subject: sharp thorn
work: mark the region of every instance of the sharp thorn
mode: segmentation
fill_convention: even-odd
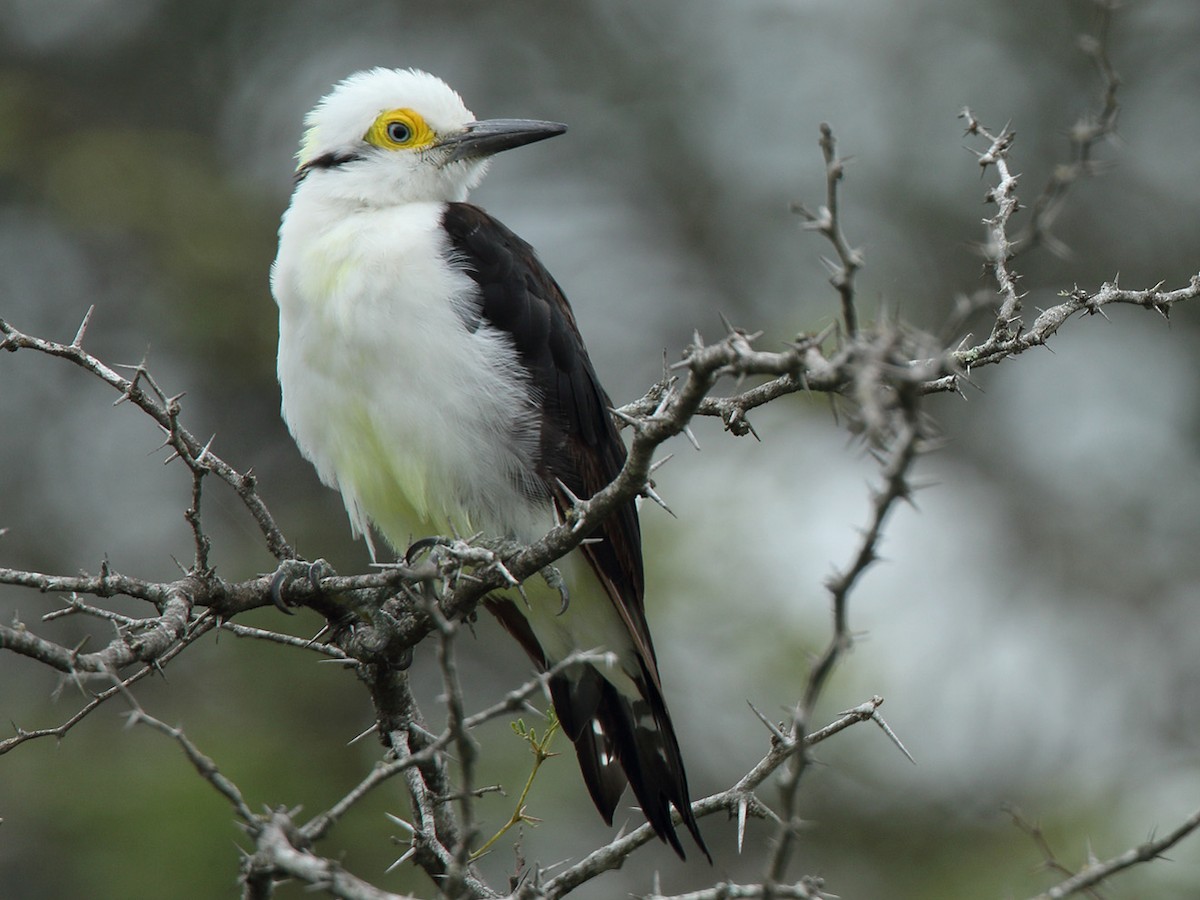
[[[649,472],[652,474],[664,465],[671,459],[672,459],[674,454],[670,453],[664,457],[652,463],[649,468]]]
[[[353,745],[367,736],[378,731],[378,722],[374,723],[367,729],[355,736],[347,742],[347,746]]]
[[[414,826],[408,822],[390,813],[384,813],[391,822],[405,829],[411,834],[415,834],[416,830]]]
[[[876,710],[871,717],[895,745],[912,764],[916,764],[915,760],[911,754],[879,713]]]
[[[650,485],[646,484],[642,490],[642,494],[657,504],[674,518],[679,518]]]
[[[414,855],[416,851],[416,847],[410,847],[405,853],[388,867],[384,872],[389,873],[400,866]]]
[[[91,318],[95,310],[95,306],[93,303],[87,310],[80,324],[76,334],[71,344],[72,348],[81,349],[83,339]]]
[[[783,742],[790,740],[776,725],[769,720],[749,701],[747,701],[748,705],[759,720],[768,730],[774,739]]]

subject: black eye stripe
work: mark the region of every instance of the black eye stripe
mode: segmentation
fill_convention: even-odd
[[[295,173],[294,180],[297,184],[301,181],[313,170],[332,169],[360,160],[362,158],[359,154],[331,152],[309,161],[299,168]]]

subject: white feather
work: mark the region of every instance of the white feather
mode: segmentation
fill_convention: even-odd
[[[476,286],[467,275],[445,264],[449,249],[440,224],[442,204],[420,203],[358,210],[349,215],[328,215],[328,206],[301,187],[283,221],[272,285],[280,307],[279,373],[285,418],[304,455],[314,463],[323,481],[341,491],[356,531],[366,533],[369,518],[395,547],[405,546],[414,528],[424,526],[441,533],[449,522],[466,531],[479,527],[529,538],[528,530],[547,513],[533,507],[521,483],[531,484],[537,411],[507,335],[485,326],[470,333],[455,307],[473,304]]]

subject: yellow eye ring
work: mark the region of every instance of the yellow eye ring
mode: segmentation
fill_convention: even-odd
[[[401,108],[385,111],[379,115],[364,136],[364,140],[373,145],[387,150],[404,149],[420,149],[430,145],[435,141],[436,135],[421,116],[411,109]]]

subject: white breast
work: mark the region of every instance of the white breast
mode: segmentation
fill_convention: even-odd
[[[442,203],[416,203],[384,208],[348,207],[307,196],[302,183],[281,226],[279,254],[272,272],[272,289],[280,309],[279,376],[284,417],[303,454],[313,462],[324,482],[341,491],[355,531],[366,533],[370,519],[395,547],[403,549],[412,537],[447,532],[449,523],[465,532],[478,529],[530,539],[549,523],[549,506],[536,495],[534,468],[540,418],[508,336],[492,328],[467,329],[458,311],[474,305],[477,289],[470,277],[446,263],[450,245],[441,227]]]

